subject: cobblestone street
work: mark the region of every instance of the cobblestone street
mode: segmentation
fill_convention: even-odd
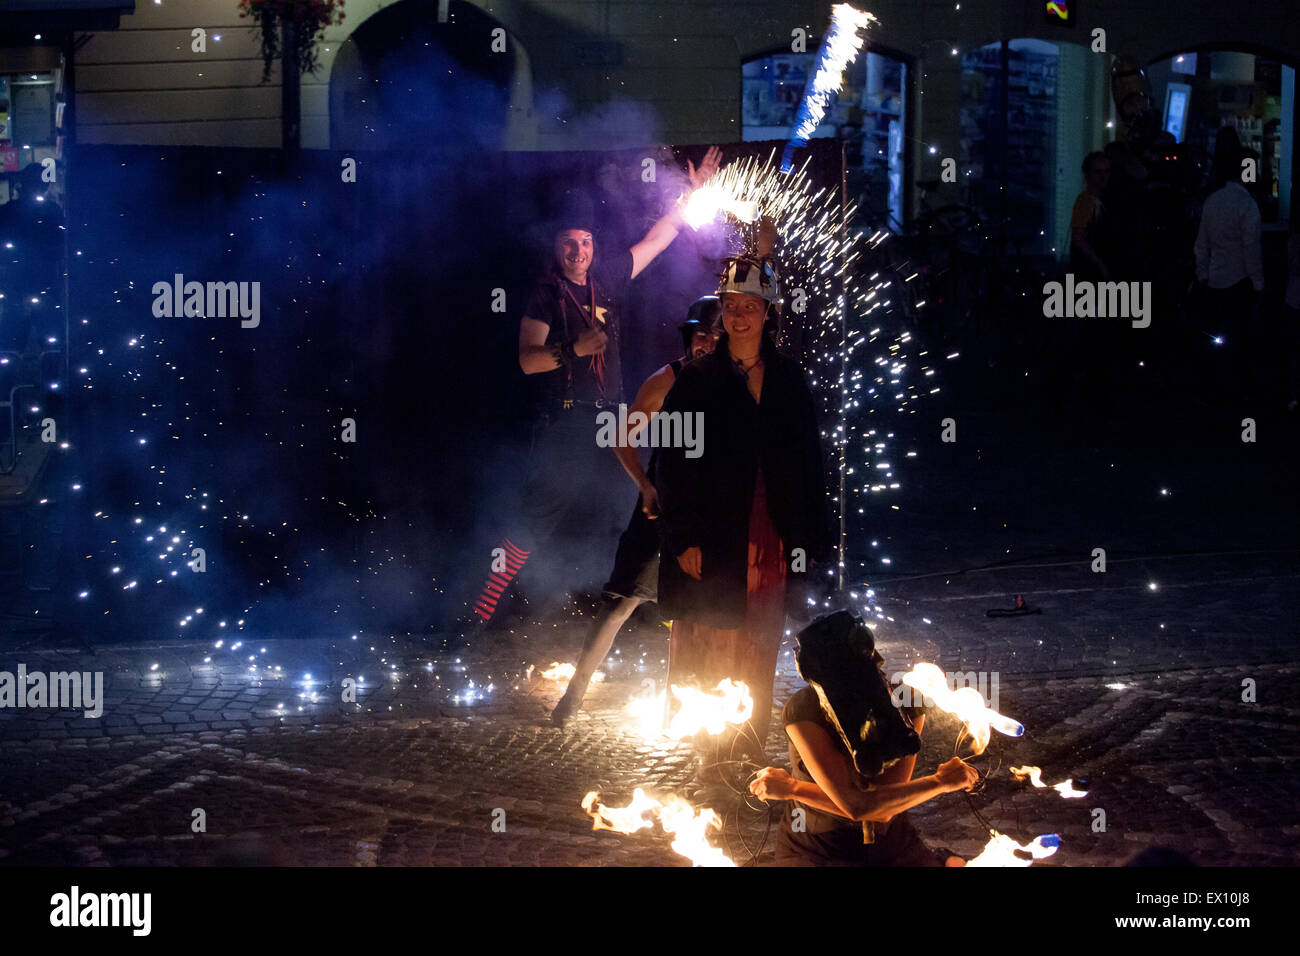
[[[742,806],[736,794],[698,784],[690,744],[642,737],[624,711],[629,698],[665,676],[666,627],[628,627],[582,713],[562,732],[545,721],[564,684],[538,676],[553,661],[573,660],[584,636],[581,623],[486,634],[474,652],[432,654],[432,644],[413,638],[321,640],[236,633],[222,645],[106,646],[91,651],[30,647],[9,650],[3,669],[105,672],[103,717],[49,709],[0,710],[0,860],[7,864],[137,865],[243,863],[330,865],[688,865],[658,829],[629,836],[594,831],[578,803],[593,788],[612,806],[626,803],[635,787],[674,792],[727,816],[720,843],[737,863],[773,858],[767,812]],[[1054,831],[1063,839],[1051,866],[1117,866],[1148,845],[1177,848],[1203,865],[1275,865],[1300,863],[1300,818],[1290,785],[1300,753],[1295,620],[1300,579],[1289,555],[1151,559],[1092,576],[1085,563],[899,582],[875,594],[877,637],[892,672],[926,659],[950,671],[996,671],[999,709],[1027,726],[1023,739],[995,738],[977,765],[992,772],[982,794],[941,797],[911,812],[928,841],[973,856],[988,838],[971,809],[1020,842]],[[936,713],[928,724],[917,774],[929,773],[953,751],[957,722]],[[1015,781],[1007,771],[1016,764],[1038,764],[1048,785],[1070,777],[1089,795],[1077,801]],[[801,686],[787,642],[782,658],[776,703]],[[990,619],[985,610],[1010,606],[1020,592],[1042,615]],[[362,677],[357,704],[341,704],[341,681]],[[772,764],[787,764],[779,725],[767,745]],[[206,814],[206,833],[190,831],[195,808]],[[1241,701],[1246,678],[1256,682],[1257,703]],[[505,832],[492,831],[495,809],[505,810]],[[1096,807],[1105,811],[1106,831],[1092,829]]]

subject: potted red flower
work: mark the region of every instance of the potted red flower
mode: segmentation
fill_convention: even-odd
[[[254,18],[260,23],[264,69],[263,82],[268,80],[273,62],[286,52],[286,43],[290,54],[289,61],[296,64],[299,74],[314,72],[318,64],[317,48],[328,26],[341,23],[344,17],[344,0],[239,0],[238,8],[241,16]],[[281,27],[291,38],[287,41],[282,39]]]

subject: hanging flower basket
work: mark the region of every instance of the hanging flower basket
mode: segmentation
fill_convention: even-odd
[[[283,54],[281,24],[291,24],[295,29],[297,40],[294,58],[299,75],[315,71],[318,64],[317,50],[326,30],[330,25],[342,23],[344,16],[344,0],[239,0],[238,8],[241,16],[255,18],[260,25],[264,66],[263,83],[269,78],[274,61]]]

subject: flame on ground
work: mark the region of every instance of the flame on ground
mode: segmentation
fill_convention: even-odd
[[[549,680],[571,680],[576,672],[576,666],[571,663],[567,663],[553,662],[551,666],[545,670],[541,672],[540,676]]]
[[[708,830],[722,830],[722,821],[712,809],[697,810],[687,801],[673,794],[666,795],[662,800],[647,794],[640,788],[636,788],[631,803],[625,808],[610,808],[598,801],[599,791],[591,791],[583,799],[581,808],[593,818],[593,830],[610,830],[626,834],[653,827],[654,819],[658,820],[664,832],[673,837],[671,848],[697,866],[732,867],[736,865],[722,850],[710,844],[707,839]]]
[[[722,733],[728,724],[742,725],[752,717],[754,705],[746,683],[723,678],[717,685],[714,693],[706,693],[691,687],[671,686],[672,694],[682,705],[671,721],[667,735],[674,739],[682,739],[703,731],[713,735]]]
[[[1033,862],[1052,856],[1059,849],[1060,839],[1056,834],[1041,835],[1026,845],[1019,844],[1009,837],[995,830],[990,830],[990,839],[981,853],[976,857],[966,863],[967,867],[1000,868],[1022,868],[1031,866]]]
[[[1041,769],[1036,766],[1024,766],[1020,767],[1011,767],[1010,772],[1018,781],[1028,778],[1035,788],[1049,788],[1041,779]],[[1056,790],[1063,798],[1079,798],[1087,795],[1087,791],[1078,790],[1074,787],[1072,778],[1063,782],[1049,787]]]
[[[634,696],[627,705],[627,713],[634,721],[637,729],[644,737],[653,738],[663,735],[679,740],[704,732],[713,735],[722,733],[728,725],[741,726],[752,717],[754,708],[753,700],[745,683],[723,678],[711,693],[691,687],[672,685],[670,690],[680,706],[665,731],[664,724],[666,693],[651,690]]]
[[[648,739],[653,739],[663,732],[664,716],[666,701],[666,692],[651,690],[635,695],[628,703],[626,712],[634,724],[633,730]]]

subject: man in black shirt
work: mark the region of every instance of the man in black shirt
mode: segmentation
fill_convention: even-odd
[[[609,453],[596,444],[596,415],[600,408],[621,403],[620,327],[628,283],[642,272],[676,237],[682,225],[682,203],[655,223],[640,242],[605,261],[598,261],[594,235],[594,211],[589,201],[571,200],[555,225],[552,263],[531,294],[520,324],[519,361],[524,374],[540,378],[543,416],[534,433],[530,474],[523,488],[523,533],[503,543],[506,570],[490,574],[474,610],[483,621],[489,621],[510,583],[535,549],[552,536],[575,507],[605,498],[618,479],[611,479]],[[711,146],[698,168],[687,162],[692,192],[717,170],[722,153]]]

